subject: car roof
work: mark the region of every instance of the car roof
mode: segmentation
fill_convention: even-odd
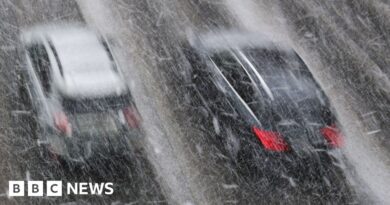
[[[88,97],[123,93],[126,87],[122,77],[115,67],[115,63],[110,57],[107,50],[103,45],[101,36],[93,31],[80,24],[65,23],[63,24],[36,26],[22,33],[22,38],[26,44],[40,38],[49,43],[52,50],[57,57],[60,71],[63,74],[55,76],[54,83],[61,93],[69,97]]]
[[[66,33],[62,30],[56,30],[48,34],[47,37],[52,44],[57,53],[63,68],[64,75],[69,74],[73,72],[81,71],[87,69],[93,69],[95,72],[97,68],[101,71],[112,71],[112,63],[105,49],[102,44],[101,39],[92,31],[85,28],[71,28],[66,30]]]
[[[188,39],[191,45],[199,49],[204,49],[208,51],[217,51],[230,49],[235,48],[241,48],[249,46],[254,46],[258,48],[265,48],[276,49],[281,51],[290,52],[295,52],[287,43],[271,39],[266,35],[262,33],[258,32],[247,31],[233,30],[217,30],[198,34],[198,35],[191,34],[187,34]]]

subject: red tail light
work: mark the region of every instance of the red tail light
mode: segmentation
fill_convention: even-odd
[[[141,118],[137,110],[132,107],[128,107],[124,109],[123,108],[123,113],[127,123],[130,128],[139,128],[140,126]]]
[[[323,135],[331,147],[337,148],[342,147],[344,143],[343,138],[340,131],[335,125],[331,125],[323,128],[321,130],[322,135]]]
[[[276,132],[263,130],[256,127],[253,127],[252,129],[254,133],[261,142],[265,148],[266,149],[268,150],[281,152],[290,150],[288,145],[281,135],[280,133]]]
[[[54,122],[57,129],[62,133],[68,136],[71,136],[72,132],[71,124],[69,123],[68,118],[64,112],[59,112],[54,115]]]

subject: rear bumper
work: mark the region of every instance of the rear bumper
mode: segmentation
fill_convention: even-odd
[[[323,176],[327,171],[332,168],[337,161],[329,152],[329,150],[325,150],[312,153],[304,156],[295,154],[294,152],[271,152],[263,150],[256,151],[249,154],[248,152],[245,156],[244,163],[244,167],[249,171],[253,173],[258,173],[262,175],[271,176],[278,178],[282,178],[288,176],[298,179],[304,179],[316,176]]]
[[[124,131],[119,134],[115,134],[103,136],[75,136],[69,137],[63,136],[53,133],[48,136],[45,145],[50,151],[58,155],[62,158],[68,161],[78,161],[82,162],[87,159],[93,157],[105,157],[109,156],[113,154],[122,154],[131,151],[132,147],[131,140],[134,139],[139,138],[142,134],[140,130],[133,130],[129,131]]]

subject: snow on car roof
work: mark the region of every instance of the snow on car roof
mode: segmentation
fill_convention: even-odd
[[[60,30],[50,33],[48,36],[57,52],[62,65],[64,71],[64,75],[74,73],[72,72],[77,72],[104,71],[112,71],[112,63],[106,51],[97,35],[93,32],[86,29],[80,28],[75,29],[68,29],[64,32]]]
[[[126,89],[126,85],[120,75],[115,69],[113,59],[111,59],[98,34],[87,28],[77,24],[59,24],[57,25],[47,25],[35,27],[24,33],[25,41],[30,42],[37,38],[41,38],[50,43],[55,51],[61,65],[62,71],[62,80],[56,80],[54,83],[61,93],[69,97],[87,97],[100,96],[123,93]]]
[[[198,37],[198,39],[205,48],[209,50],[220,50],[228,48],[240,48],[248,46],[254,46],[264,48],[275,48],[289,52],[293,52],[293,49],[284,42],[275,41],[270,39],[266,36],[261,33],[256,32],[236,31],[214,31],[206,33],[200,34]]]
[[[108,71],[112,70],[112,62],[101,42],[101,40],[98,34],[82,25],[69,23],[62,23],[60,24],[52,24],[37,26],[31,28],[23,32],[22,38],[23,38],[25,42],[32,42],[39,38],[49,40],[55,49],[63,69],[64,73],[68,72],[81,71],[89,69],[95,70],[104,70]]]
[[[56,34],[49,37],[57,51],[58,55],[63,67],[64,77],[67,85],[65,91],[71,95],[85,96],[87,93],[104,94],[114,93],[118,94],[123,92],[125,88],[125,84],[120,78],[118,74],[114,69],[112,59],[109,58],[108,52],[104,47],[99,36],[95,33],[87,29],[77,28],[75,29],[68,29],[63,33],[59,30]]]

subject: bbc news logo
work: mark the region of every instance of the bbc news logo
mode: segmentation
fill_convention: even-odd
[[[45,186],[44,185],[44,181],[27,181],[27,183],[24,181],[9,181],[9,187],[8,196],[13,197],[18,197],[25,196],[27,189],[27,196],[33,196],[37,197],[48,196],[62,196],[64,192],[68,195],[111,195],[114,193],[113,184],[112,182],[102,183],[81,182],[79,183],[66,183],[66,186],[64,188],[62,181],[46,181]]]

